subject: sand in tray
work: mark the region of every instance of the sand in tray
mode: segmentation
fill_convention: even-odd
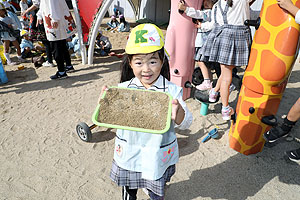
[[[106,93],[105,97],[100,100],[100,109],[98,119],[99,122],[109,124],[147,129],[156,130],[162,130],[166,127],[167,123],[169,101],[170,101],[169,97],[167,94],[160,92],[151,92],[143,90],[136,90],[117,88],[110,88]]]

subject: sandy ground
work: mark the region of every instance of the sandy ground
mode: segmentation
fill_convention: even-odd
[[[99,127],[92,130],[93,135],[92,142],[88,143],[80,140],[75,130],[76,126],[80,121],[92,125],[91,117],[96,106],[99,93],[103,84],[116,85],[119,80],[119,65],[121,61],[118,57],[95,57],[93,66],[82,65],[80,59],[72,59],[76,71],[69,74],[69,79],[51,81],[48,77],[56,72],[56,68],[46,67],[34,68],[32,63],[25,63],[25,69],[17,70],[17,66],[5,66],[9,82],[0,86],[0,164],[0,200],[7,200],[72,200],[121,199],[121,189],[114,184],[109,178],[114,144],[115,130]],[[229,123],[222,121],[220,111],[221,107],[220,103],[210,105],[208,116],[200,116],[200,103],[192,99],[186,101],[195,118],[190,130],[177,132],[180,150],[180,159],[177,165],[177,171],[168,185],[166,196],[166,200],[213,199],[228,199],[232,200],[255,199],[288,199],[295,200],[300,198],[300,166],[287,164],[283,158],[284,151],[300,147],[296,141],[289,142],[285,141],[270,149],[265,148],[262,152],[255,155],[245,156],[236,152],[228,147],[228,135]],[[297,62],[294,68],[278,112],[278,116],[285,115],[299,96],[300,66]],[[108,35],[113,44],[113,50],[122,54],[128,33],[119,34],[103,32]],[[200,143],[204,136],[213,128],[215,123],[220,127],[221,139]],[[235,105],[238,91],[234,91],[230,97],[231,105]],[[299,127],[299,122],[292,132],[293,136],[300,138]],[[145,194],[139,190],[137,199],[148,199]]]

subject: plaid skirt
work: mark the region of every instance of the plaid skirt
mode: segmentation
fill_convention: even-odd
[[[128,186],[130,190],[131,189],[145,188],[152,191],[154,193],[159,196],[164,196],[164,192],[165,184],[170,181],[170,178],[174,175],[175,171],[175,165],[172,165],[168,167],[163,175],[160,179],[156,180],[149,180],[141,178],[142,174],[141,172],[136,172],[127,170],[120,167],[116,164],[114,160],[113,159],[112,168],[110,174],[110,178],[119,186]]]
[[[212,30],[202,48],[200,61],[207,62],[215,62],[226,65],[241,66],[247,66],[250,52],[251,42],[251,36],[250,29],[246,26],[236,26],[227,24],[222,26],[217,26]]]
[[[201,57],[201,47],[195,47],[195,52],[194,59],[195,61],[199,61]]]

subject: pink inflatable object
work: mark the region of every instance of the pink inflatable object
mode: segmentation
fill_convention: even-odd
[[[190,97],[190,89],[184,87],[185,81],[191,81],[194,68],[194,59],[196,30],[195,25],[192,21],[192,18],[188,17],[185,13],[181,15],[178,11],[178,6],[179,0],[171,0],[171,9],[170,20],[166,35],[166,40],[165,47],[170,56],[170,65],[171,81],[177,85],[183,87],[183,98],[186,99]],[[202,0],[185,0],[187,6],[192,7],[196,9],[200,9],[202,4]]]

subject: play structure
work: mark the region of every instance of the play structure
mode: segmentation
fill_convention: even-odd
[[[170,66],[171,82],[172,82],[184,88],[183,94],[183,98],[186,99],[190,96],[190,89],[184,87],[185,82],[190,81],[194,70],[194,52],[196,33],[195,25],[192,21],[192,18],[178,12],[178,0],[171,0],[171,7],[170,20],[169,25],[167,29],[165,47],[170,56]],[[190,7],[194,7],[196,9],[200,9],[202,4],[202,0],[185,0],[186,4]]]
[[[229,133],[230,147],[237,151],[246,155],[258,153],[263,149],[264,145],[263,133],[269,130],[271,126],[276,125],[276,120],[275,116],[277,112],[280,102],[293,66],[298,54],[299,34],[299,26],[291,15],[281,9],[277,4],[277,0],[264,0],[260,14],[260,20],[257,21],[258,29],[255,34],[250,54],[249,63],[244,75],[243,82],[240,92],[238,102],[236,108],[236,117],[232,123],[231,128]],[[300,1],[292,0],[295,5],[300,8]]]

